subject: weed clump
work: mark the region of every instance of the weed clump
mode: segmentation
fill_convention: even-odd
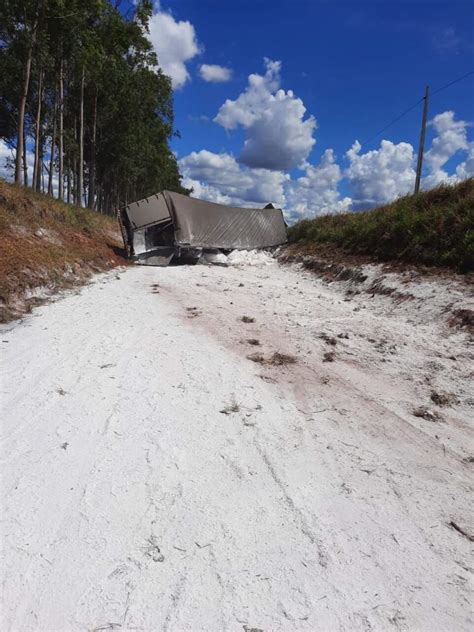
[[[235,398],[235,396],[233,396],[231,400],[230,404],[229,404],[219,411],[222,414],[229,415],[234,413],[238,413],[240,410],[240,406],[239,404]]]
[[[455,394],[432,390],[430,396],[432,402],[438,406],[442,407],[449,406],[458,402],[457,398]]]
[[[255,322],[255,318],[254,317],[250,317],[246,315],[245,315],[241,317],[241,322],[249,324],[249,323],[253,323]]]
[[[259,353],[250,354],[247,358],[256,363],[264,365],[277,366],[284,366],[297,363],[296,357],[288,354],[284,354],[279,352],[274,352],[271,356],[267,357]]]
[[[434,422],[438,422],[443,421],[442,417],[437,411],[429,409],[425,406],[421,406],[412,411],[415,417],[422,418],[426,420]]]
[[[328,351],[323,354],[323,362],[333,362],[335,358],[335,352],[333,351]]]

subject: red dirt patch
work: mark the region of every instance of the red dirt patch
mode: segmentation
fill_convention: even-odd
[[[115,219],[84,209],[62,203],[47,196],[0,181],[0,322],[6,322],[30,310],[37,301],[28,298],[28,293],[39,287],[46,287],[53,292],[60,289],[82,283],[95,272],[104,271],[119,265],[123,265],[127,262],[121,255],[120,233]]]

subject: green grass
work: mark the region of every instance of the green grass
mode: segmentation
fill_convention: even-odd
[[[474,177],[452,186],[441,186],[433,190],[401,198],[390,204],[369,211],[322,216],[311,220],[301,220],[289,229],[290,242],[303,245],[334,245],[352,254],[366,255],[382,261],[396,260],[409,263],[453,268],[462,272],[474,270]]]

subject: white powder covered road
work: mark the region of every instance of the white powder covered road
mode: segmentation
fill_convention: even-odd
[[[399,284],[415,297],[405,301],[366,293],[346,294],[349,284],[326,284],[307,272],[274,264],[268,266],[136,268],[100,276],[89,286],[38,309],[23,321],[1,331],[2,477],[1,481],[3,601],[0,628],[3,632],[128,630],[159,631],[342,631],[367,630],[466,631],[472,628],[471,490],[473,394],[469,390],[473,362],[467,334],[447,326],[443,309],[466,303],[466,289],[446,281]],[[246,357],[254,352],[267,359],[277,352],[294,356],[297,363],[279,366],[254,362]],[[425,405],[424,417],[412,414]],[[256,321],[244,324],[242,315]],[[465,534],[449,525],[453,521]]]

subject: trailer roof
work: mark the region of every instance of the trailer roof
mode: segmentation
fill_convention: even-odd
[[[286,227],[281,209],[269,208],[262,209],[233,207],[214,203],[193,198],[173,192],[165,191],[165,195],[174,220],[176,243],[180,245],[189,245],[202,248],[247,249],[262,248],[276,246],[286,242],[287,238]]]

